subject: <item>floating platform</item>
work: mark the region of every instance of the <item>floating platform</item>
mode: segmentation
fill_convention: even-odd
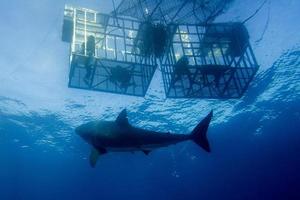
[[[176,23],[193,24],[211,22],[225,10],[230,3],[232,1],[230,0],[170,0],[121,0],[115,12],[119,15],[129,16],[138,19],[142,21],[150,16],[152,21],[163,21],[168,24],[172,23]]]

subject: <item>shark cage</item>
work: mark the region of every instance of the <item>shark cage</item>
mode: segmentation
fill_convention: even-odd
[[[257,71],[259,67],[249,42],[249,38],[248,31],[242,23],[212,23],[203,25],[178,25],[173,41],[168,53],[164,57],[161,62],[161,66],[166,96],[170,98],[215,98],[219,99],[240,98],[246,90]]]
[[[214,19],[227,9],[232,0],[128,0],[122,0],[118,6],[111,14],[102,14],[92,10],[65,5],[65,9],[62,40],[71,43],[69,83],[69,87],[139,96],[145,96],[158,64],[160,64],[166,97],[171,98],[205,98],[222,99],[239,98],[243,96],[259,67],[250,44],[248,31],[243,23],[236,22],[224,23],[213,23]]]
[[[121,17],[114,15],[108,15],[99,13],[95,11],[83,8],[74,7],[66,5],[65,9],[63,29],[62,40],[71,44],[69,83],[69,87],[91,90],[108,92],[138,96],[145,96],[157,66],[156,59],[154,55],[146,55],[135,47],[136,45],[140,27],[142,26],[140,22],[131,18]]]

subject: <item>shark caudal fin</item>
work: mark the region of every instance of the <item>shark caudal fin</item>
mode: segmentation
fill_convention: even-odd
[[[208,152],[212,151],[210,149],[210,146],[207,137],[207,130],[208,128],[213,115],[213,111],[211,111],[194,129],[191,134],[191,140],[192,140],[206,151]]]

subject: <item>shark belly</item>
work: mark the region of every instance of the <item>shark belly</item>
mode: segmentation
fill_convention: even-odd
[[[114,142],[104,148],[108,151],[113,152],[126,152],[143,151],[147,150],[148,151],[152,151],[152,150],[168,146],[186,140],[186,138],[184,137],[169,137],[169,138],[164,135],[162,136],[164,137],[153,134],[148,138],[148,137],[139,138],[141,137],[134,138],[130,138],[123,140]]]
[[[146,150],[148,151],[152,151],[152,150],[168,146],[168,145],[172,145],[170,144],[153,144],[149,145],[141,145],[137,147],[106,147],[107,151],[112,152],[127,152],[142,151]]]

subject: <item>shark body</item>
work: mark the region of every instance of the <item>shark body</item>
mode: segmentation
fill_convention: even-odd
[[[99,156],[108,152],[130,152],[141,151],[148,155],[152,150],[189,140],[193,141],[204,149],[205,151],[210,152],[210,147],[208,142],[206,133],[213,114],[212,111],[200,122],[190,134],[180,134],[164,133],[142,129],[131,125],[128,121],[126,109],[124,109],[119,115],[115,121],[93,121],[82,125],[76,128],[75,131],[80,137],[92,146],[92,150],[90,156],[90,166],[95,167],[97,160]]]

